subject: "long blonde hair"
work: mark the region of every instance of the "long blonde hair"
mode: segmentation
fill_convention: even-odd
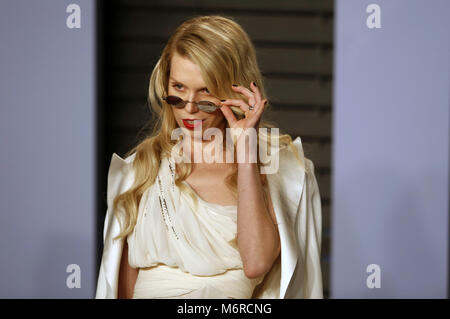
[[[134,229],[137,219],[139,202],[145,190],[154,183],[159,170],[161,157],[170,155],[172,148],[177,142],[171,139],[171,133],[177,126],[172,108],[160,98],[167,94],[171,59],[175,52],[182,56],[187,58],[200,67],[203,79],[210,92],[217,97],[242,99],[242,96],[231,89],[232,84],[242,85],[247,87],[251,81],[255,82],[260,90],[263,100],[267,98],[262,77],[258,65],[254,47],[245,31],[233,19],[220,16],[200,16],[188,20],[179,26],[171,36],[153,70],[150,79],[148,97],[150,109],[156,119],[152,132],[128,152],[125,157],[135,153],[135,158],[132,165],[135,173],[134,183],[129,190],[115,197],[113,204],[113,211],[119,219],[121,227],[121,233],[114,239],[128,236]],[[175,183],[183,191],[187,191],[196,201],[196,197],[191,189],[181,182],[191,173],[192,168],[190,163],[178,163],[179,173]],[[237,164],[232,164],[235,168],[225,181],[228,188],[237,198]],[[289,146],[294,148],[291,137],[287,134],[279,134],[279,148]],[[261,119],[258,128],[272,128],[276,126]],[[266,175],[261,174],[263,186],[267,183]],[[258,166],[262,165],[258,158]],[[258,138],[259,142],[259,129],[257,129]],[[239,119],[244,115],[237,115]],[[271,138],[267,138],[268,145]],[[120,205],[123,209],[119,210]]]

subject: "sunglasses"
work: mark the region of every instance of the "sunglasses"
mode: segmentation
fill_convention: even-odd
[[[210,101],[202,101],[196,102],[188,101],[184,100],[179,97],[175,96],[166,96],[161,98],[164,100],[170,105],[177,108],[184,108],[186,104],[190,102],[196,104],[198,108],[202,111],[209,113],[214,113],[217,109],[221,108],[221,105],[217,105],[214,103]],[[237,111],[234,107],[230,107],[234,113],[240,114],[240,109],[238,110]]]
[[[186,104],[190,102],[196,104],[199,109],[204,112],[208,113],[212,113],[223,106],[217,105],[210,101],[202,101],[196,102],[186,101],[179,97],[174,95],[170,95],[162,98],[165,101],[170,105],[177,108],[182,108],[186,106]],[[230,108],[233,113],[239,116],[243,116],[244,114],[240,108],[236,106],[231,106]]]

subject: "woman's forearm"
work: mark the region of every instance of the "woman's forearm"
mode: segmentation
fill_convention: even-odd
[[[132,299],[134,292],[134,288],[137,278],[139,272],[139,268],[133,268],[129,265],[128,260],[128,246],[127,241],[128,240],[124,239],[124,244],[122,252],[122,256],[119,270],[118,293],[118,299]]]
[[[238,246],[246,275],[248,278],[255,278],[265,274],[269,271],[280,250],[280,244],[278,230],[265,203],[263,195],[264,190],[262,185],[258,167],[256,163],[238,163],[238,203],[237,226]]]

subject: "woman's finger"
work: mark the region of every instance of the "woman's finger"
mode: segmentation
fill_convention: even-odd
[[[227,99],[223,102],[222,103],[223,105],[232,106],[237,106],[239,107],[245,112],[249,111],[249,105],[242,100],[236,99]]]
[[[254,93],[256,97],[256,104],[257,104],[261,103],[261,99],[262,100],[260,91],[256,84],[256,82],[251,82],[250,85],[250,87]]]
[[[222,102],[222,106],[220,109],[229,123],[230,127],[236,125],[234,124],[238,121],[237,120],[233,112],[230,107],[226,105]]]
[[[261,106],[260,108],[256,110],[256,116],[261,117],[263,112],[264,112],[265,108],[267,104],[267,99],[265,99],[261,101]]]
[[[252,92],[248,89],[242,86],[233,85],[232,88],[233,90],[242,94],[248,98],[248,101],[249,105],[253,105],[253,106],[257,104],[257,98],[253,92]]]

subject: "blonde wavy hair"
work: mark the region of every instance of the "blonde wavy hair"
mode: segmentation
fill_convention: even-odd
[[[255,49],[249,37],[242,27],[231,18],[216,15],[191,18],[179,26],[171,36],[153,70],[150,78],[148,94],[148,101],[155,120],[151,133],[124,155],[127,157],[135,153],[135,158],[132,164],[135,174],[134,183],[129,190],[117,196],[113,202],[113,211],[120,221],[121,231],[115,239],[128,236],[134,229],[137,219],[139,202],[145,190],[149,188],[154,183],[159,170],[161,157],[170,156],[172,148],[177,142],[171,139],[171,134],[177,125],[172,109],[161,97],[167,95],[170,70],[171,59],[175,52],[191,61],[200,67],[202,76],[210,93],[222,99],[229,98],[244,99],[240,94],[233,91],[230,85],[235,84],[247,87],[252,80],[256,83],[262,94],[262,100],[267,98],[262,77],[258,67]],[[182,183],[192,171],[191,163],[182,162],[178,164],[176,183],[180,190],[188,193],[197,203],[197,198],[191,189]],[[237,165],[235,160],[233,173],[226,177],[225,183],[237,199]],[[278,139],[280,149],[289,146],[295,151],[291,136],[287,134],[279,134]],[[257,132],[259,144],[259,128],[268,128],[268,132],[275,126],[261,118]],[[270,146],[270,132],[263,138]],[[262,184],[267,185],[266,175],[261,174]],[[238,119],[243,117],[242,112],[237,115]],[[258,158],[258,166],[262,165]],[[300,161],[298,154],[294,151]],[[270,101],[266,107],[270,106]]]

